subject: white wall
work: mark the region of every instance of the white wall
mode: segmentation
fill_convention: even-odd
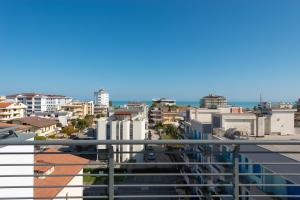
[[[294,134],[294,112],[286,111],[277,111],[273,110],[272,112],[271,121],[271,133],[281,133],[281,135],[285,135]]]
[[[109,123],[105,120],[103,120],[99,119],[97,122],[97,140],[104,140],[108,139],[106,138],[107,134],[107,123]],[[97,149],[106,149],[106,145],[99,145],[98,144]]]
[[[56,197],[62,197],[83,196],[83,188],[81,187],[66,187],[61,190]],[[83,176],[75,176],[68,184],[68,186],[77,185],[83,185]],[[71,199],[78,200],[82,200],[82,198],[73,198]],[[77,174],[83,174],[83,170],[82,170]],[[54,200],[58,199],[60,198],[54,198]]]
[[[34,164],[34,154],[24,154],[22,155],[0,155],[0,164]],[[34,175],[34,166],[0,166],[0,175]],[[34,177],[10,177],[6,178],[4,177],[0,177],[0,186],[33,186],[34,182]],[[17,197],[33,197],[33,188],[22,188],[18,189],[0,189],[0,198]],[[0,153],[7,152],[34,152],[34,146],[6,146],[1,148],[0,149]]]
[[[143,140],[145,139],[146,131],[145,125],[146,123],[145,119],[137,120],[138,121],[133,120],[133,121],[129,120],[109,121],[99,119],[97,123],[97,139],[100,140],[106,140],[107,126],[107,124],[110,124],[110,132],[111,140],[117,140],[117,133],[119,136],[119,141],[121,138],[121,124],[123,127],[122,131],[123,133],[123,140],[130,140],[130,131],[131,127],[130,126],[132,122],[133,128],[132,132],[133,136],[133,140]],[[133,151],[140,151],[143,149],[143,145],[133,145]],[[130,160],[130,154],[128,153],[123,153],[122,159],[120,161]],[[127,152],[131,150],[129,145],[122,145],[122,149]],[[106,145],[98,145],[97,149],[106,149]],[[114,145],[113,146],[115,151],[117,146],[117,145]],[[134,157],[139,154],[132,154],[133,158]],[[115,154],[115,160],[117,160],[117,154]],[[118,145],[119,146],[119,150],[121,151],[121,145]],[[117,131],[117,125],[119,125],[119,129]],[[121,156],[118,157],[121,158]]]

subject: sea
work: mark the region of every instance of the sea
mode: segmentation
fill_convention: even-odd
[[[257,106],[259,102],[249,101],[232,101],[227,103],[230,105],[239,107],[248,108],[252,109],[253,107]],[[176,104],[179,105],[187,105],[195,107],[199,107],[199,101],[176,101]],[[121,106],[127,103],[128,103],[128,101],[122,100],[118,100],[114,101],[113,99],[112,104],[113,102],[113,106]],[[144,102],[149,106],[151,106],[152,102],[150,101],[141,101]],[[276,103],[275,101],[274,103]]]

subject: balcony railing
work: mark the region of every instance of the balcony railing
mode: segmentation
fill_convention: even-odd
[[[6,139],[0,141],[0,199],[129,199],[251,199],[300,199],[300,162],[281,155],[287,153],[296,155],[300,152],[290,151],[275,151],[261,150],[262,145],[300,145],[300,141],[270,141],[226,140],[222,141],[212,140],[130,140],[116,141],[110,140],[106,141],[98,140],[69,140],[23,141]],[[55,183],[50,181],[48,185],[38,185],[36,180],[41,180],[56,177],[82,177],[81,182],[63,184],[59,182]],[[55,156],[69,154],[89,159],[88,163],[71,162],[67,159],[63,162],[55,162]],[[216,146],[207,158],[207,152],[197,157],[193,149],[207,149],[207,145]],[[51,197],[47,190],[55,188],[64,189],[73,188],[67,193],[60,196],[59,193]],[[43,195],[37,197],[33,191],[31,196],[22,196],[22,192],[32,189],[42,191]],[[52,162],[33,161],[33,157],[38,155],[40,159],[45,155],[54,157]],[[69,166],[84,166],[82,173],[68,173]],[[31,172],[25,167],[43,167],[50,173],[37,173],[36,170]],[[67,173],[51,173],[57,166],[67,168]],[[193,160],[186,163],[182,157],[183,153],[189,156],[195,156]],[[64,151],[48,152],[46,148],[58,148]],[[120,152],[115,150],[117,146],[130,150]],[[96,150],[97,145],[107,146],[108,149]],[[116,154],[123,154],[127,159],[117,159]],[[134,151],[133,146],[143,147],[141,151]],[[21,185],[26,180],[31,180],[32,184]],[[81,191],[80,195],[73,195],[72,191]],[[34,151],[28,151],[25,147],[34,147]],[[28,160],[24,160],[25,155],[32,155]],[[22,178],[17,181],[13,182],[14,178]],[[225,152],[223,147],[228,147]],[[216,172],[216,166],[220,166]],[[15,168],[11,172],[10,168]],[[66,146],[70,147],[67,151]]]

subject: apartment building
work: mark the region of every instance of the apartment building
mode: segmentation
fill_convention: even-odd
[[[6,96],[0,96],[0,102],[2,102],[6,101]]]
[[[150,107],[148,116],[149,118],[149,123],[150,123],[154,125],[159,124],[157,123],[168,124],[179,125],[179,121],[184,120],[184,116],[182,114],[182,107],[176,106],[176,101],[171,99],[162,98],[160,99],[153,99],[152,102],[152,106]]]
[[[278,145],[241,145],[240,150],[239,157],[239,162],[244,164],[239,166],[239,173],[244,173],[249,174],[240,178],[240,182],[244,184],[287,184],[291,185],[295,184],[295,186],[281,187],[266,187],[258,185],[254,186],[240,186],[240,195],[296,195],[300,194],[300,188],[296,186],[300,183],[300,177],[284,175],[290,173],[299,173],[299,169],[298,165],[300,158],[298,154],[290,154],[270,153],[281,151],[297,151],[298,146],[290,145],[282,147]],[[182,169],[182,173],[199,173],[195,177],[191,178],[188,176],[184,175],[185,181],[189,184],[225,184],[233,182],[230,176],[206,176],[201,174],[229,173],[232,172],[232,166],[210,164],[209,166],[204,165],[192,166],[187,163],[193,162],[214,163],[230,163],[234,161],[232,155],[233,149],[232,145],[200,145],[198,146],[186,146],[185,150],[195,152],[192,154],[181,153],[183,160],[188,164]],[[229,140],[240,139],[239,132],[231,132],[231,134],[226,134],[229,132],[222,132],[219,134],[211,134],[209,127],[206,129],[205,124],[198,121],[193,120],[183,124],[184,132],[184,138],[196,140]],[[195,195],[205,195],[209,197],[209,195],[228,194],[233,194],[232,187],[225,187],[221,186],[210,188],[204,191],[203,187],[191,187],[191,193]],[[290,137],[284,136],[277,136],[267,135],[265,140],[289,140],[293,138],[299,139],[299,136]],[[258,163],[291,163],[291,165],[266,165]],[[253,120],[253,115],[242,115],[249,120]],[[256,198],[240,197],[241,200],[255,199]],[[263,175],[270,173],[279,174],[276,176]],[[246,152],[260,152],[258,153],[244,153]],[[270,196],[263,199],[272,199]],[[259,140],[264,138],[255,138],[255,140]]]
[[[97,139],[100,140],[145,140],[147,131],[146,128],[146,120],[139,111],[125,110],[117,110],[113,115],[108,118],[102,119],[97,120]],[[115,162],[122,162],[135,159],[134,160],[142,162],[143,160],[143,155],[135,153],[134,152],[143,150],[143,145],[114,145],[113,147],[115,152],[114,156]],[[98,145],[97,149],[100,150],[106,149],[107,147],[103,145]],[[131,152],[129,153],[121,153],[123,152]]]
[[[33,93],[18,93],[20,94],[9,95],[5,98],[8,100],[16,102],[25,104],[27,107],[26,112],[27,110],[27,114],[31,114],[38,111],[41,112],[54,112],[60,110],[61,106],[66,104],[72,101],[72,99],[68,97],[60,95],[45,94]]]
[[[0,198],[4,199],[13,198],[18,198],[22,199],[25,197],[33,197],[33,191],[34,179],[33,177],[34,173],[34,169],[33,165],[34,163],[34,146],[28,145],[12,145],[8,146],[2,145],[0,147],[0,187],[11,186],[26,186],[23,188],[13,188],[15,189],[7,188],[1,188]],[[27,133],[11,134],[12,131],[15,132],[15,127],[8,127],[4,128],[0,128],[0,141],[17,142],[28,141],[32,141],[35,134]],[[8,175],[19,175],[21,174],[25,174],[30,176],[24,177],[2,177]],[[4,154],[9,152],[13,152],[16,154]],[[2,166],[6,164],[15,166]],[[22,162],[23,166],[19,165]]]
[[[176,104],[176,100],[164,98],[160,98],[156,99],[153,99],[152,101],[152,105],[155,107],[162,107],[175,106]]]
[[[33,132],[39,135],[40,136],[46,136],[54,134],[58,131],[56,126],[58,121],[51,119],[44,118],[33,116],[30,117],[25,117],[11,120],[10,122],[14,124],[30,126],[30,132]]]
[[[210,94],[207,96],[203,97],[200,101],[200,107],[203,108],[213,109],[220,108],[226,108],[228,105],[226,97],[217,95]]]
[[[20,118],[25,116],[27,106],[21,103],[12,102],[4,101],[2,102],[0,102],[0,121],[8,121],[16,118]]]
[[[58,111],[56,112],[36,112],[31,116],[35,116],[43,118],[51,119],[55,120],[63,126],[61,127],[63,127],[67,126],[69,121],[70,121],[72,117],[72,113],[70,112],[62,111]]]
[[[94,104],[97,105],[107,108],[109,107],[109,94],[106,90],[102,89],[99,90],[95,92],[94,93]]]
[[[83,187],[71,187],[78,185],[83,185],[83,169],[86,164],[88,164],[89,160],[76,156],[69,154],[58,154],[63,153],[54,149],[46,149],[44,154],[36,154],[34,158],[34,162],[38,165],[34,167],[34,172],[36,176],[34,179],[34,186],[37,188],[34,188],[34,198],[37,199],[45,197],[53,197],[50,199],[68,199],[68,197],[73,197],[71,199],[82,200],[83,192]],[[47,188],[41,188],[44,186],[50,186],[53,185],[59,185],[65,187]],[[59,165],[54,165],[57,163],[65,164],[72,163],[74,164],[72,165],[63,166]],[[62,174],[72,174],[72,176],[65,176],[67,177],[58,176]],[[39,166],[43,164],[47,164],[47,166]],[[44,176],[46,175],[54,175],[52,176]]]
[[[125,109],[130,110],[137,111],[141,112],[143,117],[146,118],[148,117],[148,107],[146,103],[142,102],[128,102],[124,107]]]
[[[94,115],[94,105],[93,101],[85,102],[78,101],[74,101],[72,102],[71,102],[62,106],[61,107],[62,110],[68,112],[70,112],[74,115],[71,117],[76,118],[83,118],[87,115]]]

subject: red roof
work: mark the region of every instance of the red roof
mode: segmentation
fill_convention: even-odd
[[[0,102],[0,108],[6,108],[14,103],[12,102]]]
[[[89,163],[89,160],[76,156],[69,154],[35,154],[35,164],[43,164],[47,163],[51,167],[39,166],[35,166],[34,171],[39,174],[42,172],[45,172],[53,167],[55,168],[50,175],[68,174],[72,174],[76,175],[82,170],[85,165]],[[62,186],[70,184],[68,183],[76,176],[47,176],[43,178],[34,177],[34,186],[52,186],[57,185]],[[34,188],[34,198],[51,197],[56,197],[63,188]],[[79,164],[83,165],[63,166],[57,166],[51,165],[56,163],[65,164],[70,163]],[[58,153],[61,152],[54,149],[49,149],[44,152],[56,152]]]

